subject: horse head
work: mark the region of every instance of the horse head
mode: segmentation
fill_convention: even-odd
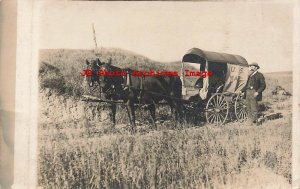
[[[100,87],[104,93],[109,93],[109,91],[112,92],[117,90],[118,91],[122,88],[123,80],[122,74],[124,74],[124,70],[115,66],[111,65],[111,61],[107,62],[109,63],[104,63],[100,65],[98,73],[98,77],[100,85]]]
[[[110,75],[109,77],[108,73],[113,70],[112,69],[111,64],[107,63],[103,63],[99,68],[98,77],[99,78],[100,86],[101,88],[105,89],[112,85],[112,81]]]
[[[91,60],[90,61],[86,59],[86,68],[87,70],[91,70],[92,71],[92,75],[87,77],[86,75],[85,78],[87,82],[90,87],[93,87],[95,83],[101,84],[99,83],[98,72],[98,71],[100,67],[100,66],[105,63],[102,63],[99,59],[99,58]]]

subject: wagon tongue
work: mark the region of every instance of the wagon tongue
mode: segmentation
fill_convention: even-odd
[[[82,101],[94,101],[99,102],[103,100],[99,98],[94,96],[88,95],[82,95],[83,99],[82,97]]]

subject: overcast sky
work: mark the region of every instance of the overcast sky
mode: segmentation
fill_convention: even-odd
[[[231,2],[139,2],[94,2],[90,1],[56,2],[41,1],[37,5],[35,14],[39,19],[38,24],[34,24],[39,28],[39,48],[44,49],[64,48],[69,49],[90,49],[94,48],[92,28],[92,22],[95,26],[98,46],[103,47],[113,47],[128,50],[146,56],[151,59],[164,62],[180,60],[186,51],[195,46],[204,50],[234,54],[238,54],[246,58],[249,63],[254,61],[259,63],[262,72],[268,72],[292,70],[293,26],[293,4],[276,2],[263,3],[259,2],[245,2],[241,3]]]

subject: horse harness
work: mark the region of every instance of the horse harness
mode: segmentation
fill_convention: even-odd
[[[129,69],[123,69],[126,71],[126,75],[122,76],[121,87],[121,91],[117,89],[120,89],[113,84],[112,84],[105,90],[102,89],[102,92],[108,94],[112,95],[117,94],[117,95],[122,93],[123,92],[128,92],[133,89],[139,91],[138,98],[139,104],[141,99],[145,91],[147,91],[147,93],[149,93],[165,97],[174,99],[181,100],[181,98],[172,97],[168,95],[163,95],[163,94],[145,90],[144,88],[144,84],[145,76],[136,76],[141,79],[140,80],[139,84],[139,88],[132,86],[132,77],[131,73]]]
[[[129,70],[125,69],[126,71],[126,75],[121,77],[123,77],[123,83],[121,85],[123,89],[123,91],[134,89],[138,90],[139,92],[139,93],[138,97],[139,103],[144,92],[144,84],[145,76],[139,76],[140,80],[139,84],[140,84],[138,89],[132,86],[132,76]]]

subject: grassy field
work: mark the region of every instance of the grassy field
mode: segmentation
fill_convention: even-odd
[[[291,109],[292,101],[290,97],[275,96],[271,94],[272,89],[279,84],[291,92],[292,80],[292,73],[283,74],[273,73],[266,74],[267,88],[262,102],[270,106],[272,111],[281,113],[285,116],[280,119],[267,121],[262,125],[256,127],[237,122],[231,122],[221,127],[208,124],[194,125],[186,124],[176,128],[171,121],[159,124],[158,130],[153,130],[146,124],[139,124],[137,133],[132,136],[129,132],[126,119],[122,113],[118,112],[119,123],[114,131],[111,131],[109,122],[89,119],[83,116],[79,119],[66,119],[62,121],[56,121],[55,116],[60,117],[63,112],[57,112],[57,106],[67,106],[68,101],[51,101],[48,108],[41,112],[39,128],[39,148],[38,181],[39,185],[45,188],[273,188],[290,188],[291,176],[291,142],[292,116]],[[85,58],[95,58],[94,52],[81,50],[42,50],[41,55],[41,66],[40,73],[41,95],[48,89],[48,97],[43,99],[42,105],[51,97],[55,99],[63,97],[75,100],[82,92],[82,79],[78,74],[83,68]],[[130,52],[126,52],[116,49],[99,49],[97,53],[105,62],[111,55],[116,59],[112,61],[131,66],[138,66],[127,62],[143,61],[139,68],[144,69],[141,65],[156,66],[162,66],[156,69],[180,69],[180,63],[166,64],[158,63]],[[138,120],[147,120],[147,114],[137,115]],[[162,108],[158,114],[166,114]],[[51,121],[46,122],[46,117]],[[80,109],[78,106],[73,109]]]
[[[40,132],[39,183],[47,188],[221,188],[228,187],[227,184],[246,185],[245,178],[230,183],[231,178],[253,169],[265,169],[285,177],[286,181],[291,181],[291,127],[289,127],[292,120],[288,119],[271,121],[260,127],[251,127],[237,123],[232,123],[220,128],[210,125],[202,127],[195,127],[178,130],[147,131],[132,135],[124,131],[121,126],[117,126],[118,134],[103,134],[100,123],[87,126],[85,122],[71,122],[57,129],[55,124],[49,124]],[[260,186],[268,184],[261,180]],[[254,179],[259,179],[254,175]]]
[[[75,97],[79,97],[83,94],[84,88],[82,84],[83,79],[80,75],[86,67],[86,59],[90,60],[92,59],[99,58],[103,62],[108,62],[111,57],[112,61],[112,64],[122,68],[130,68],[138,70],[149,70],[150,68],[154,68],[157,70],[180,70],[181,66],[181,62],[163,63],[153,61],[147,58],[137,54],[130,52],[118,49],[106,49],[102,48],[94,51],[90,50],[65,50],[61,49],[53,50],[41,50],[40,53],[40,70],[39,68],[40,84],[41,88],[48,88],[63,95],[67,95]]]

